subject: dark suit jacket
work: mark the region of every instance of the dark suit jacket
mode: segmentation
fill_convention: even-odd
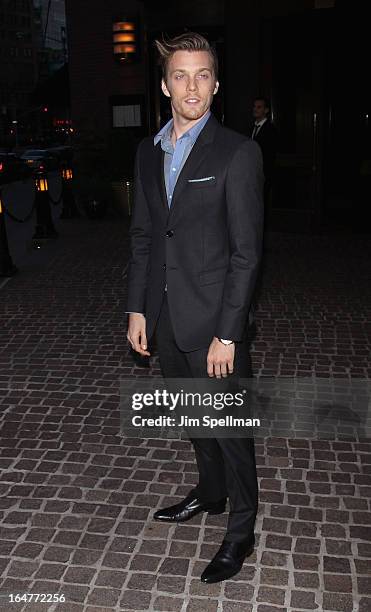
[[[273,124],[268,119],[262,126],[253,140],[258,143],[261,149],[263,157],[263,169],[266,181],[271,181],[273,177],[274,167],[276,157],[277,145],[277,131]],[[253,128],[251,133],[253,132]]]
[[[128,272],[128,290],[127,311],[145,313],[148,341],[153,334],[160,310],[166,283],[169,309],[176,340],[180,350],[191,351],[208,346],[214,336],[239,341],[243,339],[257,275],[262,243],[263,211],[262,189],[263,181],[261,153],[256,143],[237,133],[223,127],[212,115],[199,136],[178,178],[170,211],[167,203],[163,169],[163,153],[160,142],[154,147],[153,138],[145,138],[139,146],[136,159],[135,196],[131,226],[131,257]]]

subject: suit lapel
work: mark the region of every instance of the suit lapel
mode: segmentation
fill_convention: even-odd
[[[211,145],[214,139],[216,129],[218,128],[219,124],[213,115],[211,115],[205,126],[199,135],[178,177],[174,191],[169,216],[172,217],[180,205],[180,196],[182,192],[187,184],[189,178],[192,178],[196,170],[208,153]]]
[[[260,128],[258,132],[257,137],[261,136],[263,139],[265,135],[265,133],[269,124],[269,122],[268,120],[264,122],[264,123]]]
[[[160,141],[155,147],[155,174],[160,196],[165,212],[169,213],[167,200],[166,187],[164,177],[164,152],[161,147]]]

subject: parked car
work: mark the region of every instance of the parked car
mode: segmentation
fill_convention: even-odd
[[[67,164],[72,162],[73,157],[74,153],[73,147],[72,147],[68,145],[57,145],[55,146],[47,148],[49,152],[53,155],[57,157],[61,163]]]
[[[45,149],[30,149],[32,150],[27,150],[21,155],[21,159],[25,160],[28,166],[33,170],[53,170],[59,168],[59,161],[57,156],[52,154],[49,150]]]
[[[29,177],[31,173],[31,170],[25,161],[13,153],[0,153],[0,184],[4,184],[24,179]]]

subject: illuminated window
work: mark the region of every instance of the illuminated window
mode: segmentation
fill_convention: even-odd
[[[132,105],[115,105],[112,107],[113,115],[113,127],[141,127],[141,108],[139,104],[134,104]]]

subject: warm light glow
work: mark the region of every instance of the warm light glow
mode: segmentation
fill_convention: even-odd
[[[36,177],[36,187],[37,191],[39,191],[43,192],[48,191],[48,182],[46,178],[44,177]]]
[[[134,45],[124,44],[122,45],[115,45],[114,50],[114,54],[133,53],[135,53],[135,49],[136,50]]]
[[[132,22],[117,22],[113,24],[113,30],[114,32],[121,31],[134,31],[135,29],[135,24]]]
[[[0,214],[4,213],[3,212],[3,205],[1,197],[0,199]]]
[[[73,177],[72,169],[66,168],[64,169],[62,169],[62,175],[63,179],[67,180],[71,180]]]
[[[135,22],[127,21],[120,21],[113,23],[113,52],[115,57],[121,61],[125,60],[136,54],[136,27]]]
[[[113,35],[113,39],[114,43],[127,42],[135,42],[135,34],[133,33],[118,33]]]

